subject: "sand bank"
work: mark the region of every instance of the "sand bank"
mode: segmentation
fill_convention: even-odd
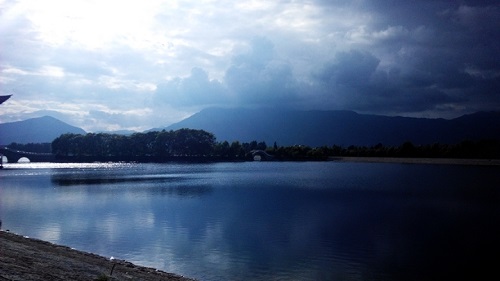
[[[395,163],[418,164],[434,164],[457,165],[473,165],[496,166],[500,166],[500,159],[464,159],[442,158],[405,158],[383,157],[331,157],[330,160],[333,161],[347,162],[388,163]]]

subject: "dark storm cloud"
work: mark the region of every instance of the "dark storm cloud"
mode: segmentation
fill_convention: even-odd
[[[397,68],[391,68],[387,70],[379,68],[380,60],[370,53],[357,50],[353,50],[348,52],[338,53],[335,59],[325,64],[314,76],[318,82],[318,91],[324,92],[325,98],[331,100],[332,105],[341,108],[347,108],[362,111],[378,112],[382,111],[405,112],[415,112],[433,109],[442,104],[461,101],[459,97],[452,97],[436,86],[441,82],[450,87],[462,86],[447,81],[448,76],[443,74],[444,80],[425,71],[412,68],[404,72]],[[440,74],[438,69],[434,75]]]
[[[251,39],[249,51],[233,56],[221,82],[209,81],[204,75],[201,83],[192,76],[167,82],[168,87],[158,87],[158,94],[171,98],[170,104],[196,105],[221,103],[237,105],[296,106],[302,104],[302,108],[349,109],[367,112],[400,114],[447,110],[452,115],[483,109],[488,110],[500,108],[498,88],[500,73],[499,57],[500,19],[499,5],[489,1],[452,3],[448,1],[376,1],[351,3],[330,1],[316,1],[327,10],[347,7],[369,12],[372,20],[370,25],[351,33],[346,33],[350,40],[343,50],[336,51],[329,57],[324,57],[324,62],[308,66],[311,70],[308,76],[297,76],[298,71],[294,71],[295,66],[279,56],[289,48],[276,49],[271,36]],[[181,86],[192,82],[194,87]],[[489,99],[489,106],[484,102]]]
[[[349,52],[341,52],[336,55],[335,59],[326,64],[320,71],[317,76],[324,84],[343,85],[354,88],[364,88],[370,81],[371,77],[374,73],[380,61],[370,53],[358,51],[359,50],[353,50]]]
[[[235,56],[232,60],[231,66],[226,71],[224,81],[226,85],[236,98],[237,104],[248,105],[284,105],[295,98],[297,84],[291,70],[291,66],[285,62],[276,59],[273,42],[265,38],[254,38],[251,42],[251,49],[249,52]]]
[[[500,9],[498,3],[491,1],[473,1],[456,3],[448,1],[370,1],[362,9],[371,10],[376,20],[373,25],[365,30],[363,42],[355,45],[356,50],[337,54],[335,59],[315,72],[313,76],[320,81],[324,91],[330,92],[329,98],[334,99],[343,106],[351,109],[383,113],[388,112],[409,113],[454,108],[458,114],[469,111],[499,109],[500,105],[500,94],[498,90],[500,75]],[[489,99],[489,106],[485,106],[484,99]]]
[[[231,64],[226,71],[222,82],[215,80],[210,80],[206,71],[200,68],[193,68],[189,77],[181,78],[175,78],[159,85],[156,94],[156,99],[172,105],[190,106],[205,105],[214,105],[227,104],[240,106],[267,105],[284,105],[294,99],[297,89],[296,82],[289,64],[275,59],[274,45],[269,39],[259,37],[250,41],[250,48],[246,52],[233,56]]]
[[[187,77],[183,78],[175,78],[166,82],[159,84],[155,96],[154,100],[166,104],[181,106],[191,106],[202,105],[219,104],[226,101],[227,97],[227,91],[219,81],[215,80],[210,80],[205,70],[196,67],[191,70],[191,74]]]

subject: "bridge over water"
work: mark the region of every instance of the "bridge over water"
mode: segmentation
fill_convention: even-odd
[[[252,156],[254,160],[265,161],[270,161],[274,160],[274,156],[273,156],[262,150],[253,150],[249,152]]]
[[[30,162],[54,162],[55,160],[55,155],[51,153],[40,153],[21,151],[11,149],[7,147],[0,147],[0,155],[2,155],[7,158],[7,159],[8,160],[3,162],[13,163],[17,163],[22,157],[29,159]]]
[[[11,149],[7,147],[0,147],[0,154],[7,158],[7,161],[4,161],[4,163],[16,163],[22,158],[27,158],[31,162],[57,162],[55,154],[49,153],[39,153],[22,151]],[[267,161],[271,161],[275,160],[273,156],[262,150],[251,150],[250,154],[254,160]]]

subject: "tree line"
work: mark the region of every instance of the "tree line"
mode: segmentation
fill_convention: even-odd
[[[218,142],[213,134],[204,130],[187,129],[154,131],[145,133],[135,133],[131,135],[125,135],[101,133],[75,134],[62,134],[51,143],[52,151],[58,159],[66,159],[106,161],[151,161],[188,160],[245,160],[252,156],[248,154],[253,150],[266,150],[267,146],[264,142],[253,141],[248,143],[241,143],[237,141],[230,143],[226,141]]]
[[[311,160],[318,161],[327,160],[333,157],[400,157],[431,158],[469,158],[500,159],[500,140],[463,141],[457,144],[443,144],[415,145],[408,141],[398,146],[385,146],[381,143],[371,146],[353,146],[343,147],[338,145],[313,147],[303,145],[283,146],[274,145],[269,146],[264,142],[250,141],[252,142],[227,141],[217,142],[213,134],[203,130],[181,129],[174,131],[156,131],[127,135],[100,133],[76,134],[63,134],[49,144],[22,144],[12,143],[9,148],[18,150],[36,152],[52,152],[59,160],[92,161],[153,161],[157,162],[175,160],[201,160],[226,161],[251,160],[255,156],[251,152],[257,150],[266,152],[273,160],[284,161],[306,161]]]
[[[22,144],[14,142],[6,146],[13,150],[25,151],[29,152],[40,153],[51,153],[52,151],[51,147],[51,143],[30,143]]]
[[[466,140],[456,144],[442,144],[438,143],[423,145],[414,145],[412,142],[408,141],[398,146],[385,146],[380,143],[373,146],[357,146],[353,145],[346,147],[336,145],[313,148],[305,146],[283,148],[279,148],[276,153],[279,155],[281,150],[285,150],[284,155],[291,155],[297,158],[314,159],[327,159],[333,157],[384,157],[407,158],[446,158],[491,159],[500,159],[500,140],[484,140],[474,141]]]

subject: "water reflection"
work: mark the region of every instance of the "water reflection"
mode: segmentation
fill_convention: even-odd
[[[42,230],[41,228],[37,233],[37,237],[42,240],[47,241],[56,241],[60,240],[62,229],[61,230],[61,225],[57,223],[52,223],[45,225]]]
[[[168,176],[161,176],[139,177],[125,177],[121,178],[105,177],[92,177],[77,175],[56,175],[51,177],[52,182],[56,185],[62,186],[85,185],[96,185],[109,184],[130,183],[139,182],[137,183],[152,182],[172,182],[184,180],[182,177]]]
[[[8,171],[2,174],[0,208],[4,227],[20,233],[107,256],[112,256],[205,280],[438,280],[462,277],[472,279],[477,272],[494,273],[495,259],[488,259],[500,250],[499,236],[500,200],[498,169],[470,167],[388,165],[384,164],[310,163],[235,163],[207,165],[141,165],[104,169],[84,168],[42,171],[21,175],[21,171]]]
[[[55,187],[76,187],[71,189],[66,189],[62,192],[76,192],[87,191],[93,193],[97,192],[114,193],[119,192],[132,193],[136,194],[141,193],[148,195],[169,196],[192,197],[204,196],[212,192],[213,188],[208,185],[192,185],[189,178],[180,176],[164,175],[132,176],[120,178],[115,178],[108,176],[102,177],[78,175],[52,175],[51,181]],[[105,186],[108,188],[100,188],[97,190],[88,190],[94,185]]]

